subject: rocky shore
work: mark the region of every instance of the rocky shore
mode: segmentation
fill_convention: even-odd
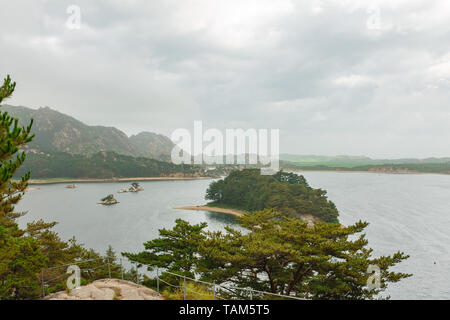
[[[136,284],[132,282],[118,279],[104,279],[100,280],[97,280],[87,285],[68,291],[62,291],[51,294],[45,297],[44,300],[164,300],[166,299],[152,289]]]

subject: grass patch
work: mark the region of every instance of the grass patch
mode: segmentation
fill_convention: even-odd
[[[212,289],[211,289],[204,285],[190,281],[186,281],[186,300],[214,300]],[[182,280],[179,285],[181,287],[174,290],[167,290],[167,289],[163,291],[162,295],[168,299],[173,300],[184,300],[185,293],[184,292],[184,284]]]
[[[113,300],[120,300],[121,298],[120,290],[118,289],[113,289],[114,291],[114,295]]]
[[[210,202],[206,204],[206,206],[216,208],[228,209],[232,209],[242,211],[249,211],[244,208],[239,206],[226,204],[214,202]]]

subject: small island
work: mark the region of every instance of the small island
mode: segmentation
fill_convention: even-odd
[[[244,170],[231,172],[226,178],[212,182],[207,189],[205,199],[212,201],[207,204],[202,206],[190,206],[172,207],[177,209],[216,212],[234,215],[240,217],[246,212],[250,212],[259,211],[265,209],[273,209],[280,212],[289,217],[293,217],[298,218],[312,225],[319,221],[334,223],[339,223],[337,210],[334,204],[327,199],[325,190],[311,188],[304,177],[293,173],[288,173],[281,171],[271,176],[261,175],[260,169],[244,169]]]
[[[115,196],[111,194],[101,199],[99,203],[98,201],[98,204],[107,205],[113,205],[119,203],[114,197]]]
[[[118,190],[118,193],[137,192],[142,191],[145,189],[142,187],[140,187],[139,183],[135,182],[133,182],[130,188],[126,189],[125,188]]]

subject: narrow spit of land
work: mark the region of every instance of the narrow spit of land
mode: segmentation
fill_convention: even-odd
[[[246,212],[241,210],[230,208],[222,208],[214,206],[202,205],[204,206],[182,206],[172,207],[173,209],[186,210],[205,211],[210,212],[214,212],[228,214],[238,217],[242,216],[242,215]],[[304,214],[299,218],[301,219],[306,222],[307,222],[309,226],[313,226],[315,222],[319,221],[319,219],[309,214]]]
[[[214,207],[205,205],[201,206],[186,206],[172,207],[173,209],[188,210],[202,211],[215,212],[233,215],[238,217],[242,216],[245,212],[240,210],[227,208]]]

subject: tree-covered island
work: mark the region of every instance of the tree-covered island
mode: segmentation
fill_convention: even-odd
[[[159,238],[146,242],[144,251],[137,253],[126,252],[122,254],[130,260],[148,266],[148,270],[153,271],[157,268],[163,271],[161,278],[168,283],[176,283],[180,280],[171,273],[178,274],[225,286],[229,285],[282,295],[308,299],[377,299],[390,283],[397,282],[412,275],[400,272],[393,272],[391,268],[409,257],[401,252],[375,258],[363,231],[369,223],[361,221],[349,226],[339,225],[337,207],[326,198],[326,191],[310,187],[304,177],[291,173],[279,172],[272,176],[262,176],[257,168],[233,172],[225,178],[211,183],[206,193],[206,199],[213,200],[213,206],[241,209],[245,211],[238,219],[244,231],[226,227],[224,231],[214,232],[208,231],[206,222],[194,225],[179,218],[173,230],[161,229]],[[252,294],[243,290],[229,290],[222,293],[224,297],[248,299]],[[371,268],[379,270],[379,286],[369,287]],[[163,284],[163,288],[167,295],[180,298],[180,293]],[[302,220],[303,215],[312,215],[317,218],[312,225]],[[147,286],[155,286],[155,279],[145,278]],[[274,296],[260,294],[256,298],[273,300]],[[196,290],[206,294],[209,288],[196,286]]]
[[[213,201],[209,205],[234,207],[244,211],[254,211],[266,209],[276,209],[284,215],[298,218],[305,215],[311,215],[325,222],[338,223],[338,211],[334,203],[327,199],[325,190],[311,188],[305,178],[294,173],[280,172],[272,176],[268,175],[261,175],[259,169],[246,169],[241,171],[233,171],[225,178],[211,183],[206,192],[205,199]]]

